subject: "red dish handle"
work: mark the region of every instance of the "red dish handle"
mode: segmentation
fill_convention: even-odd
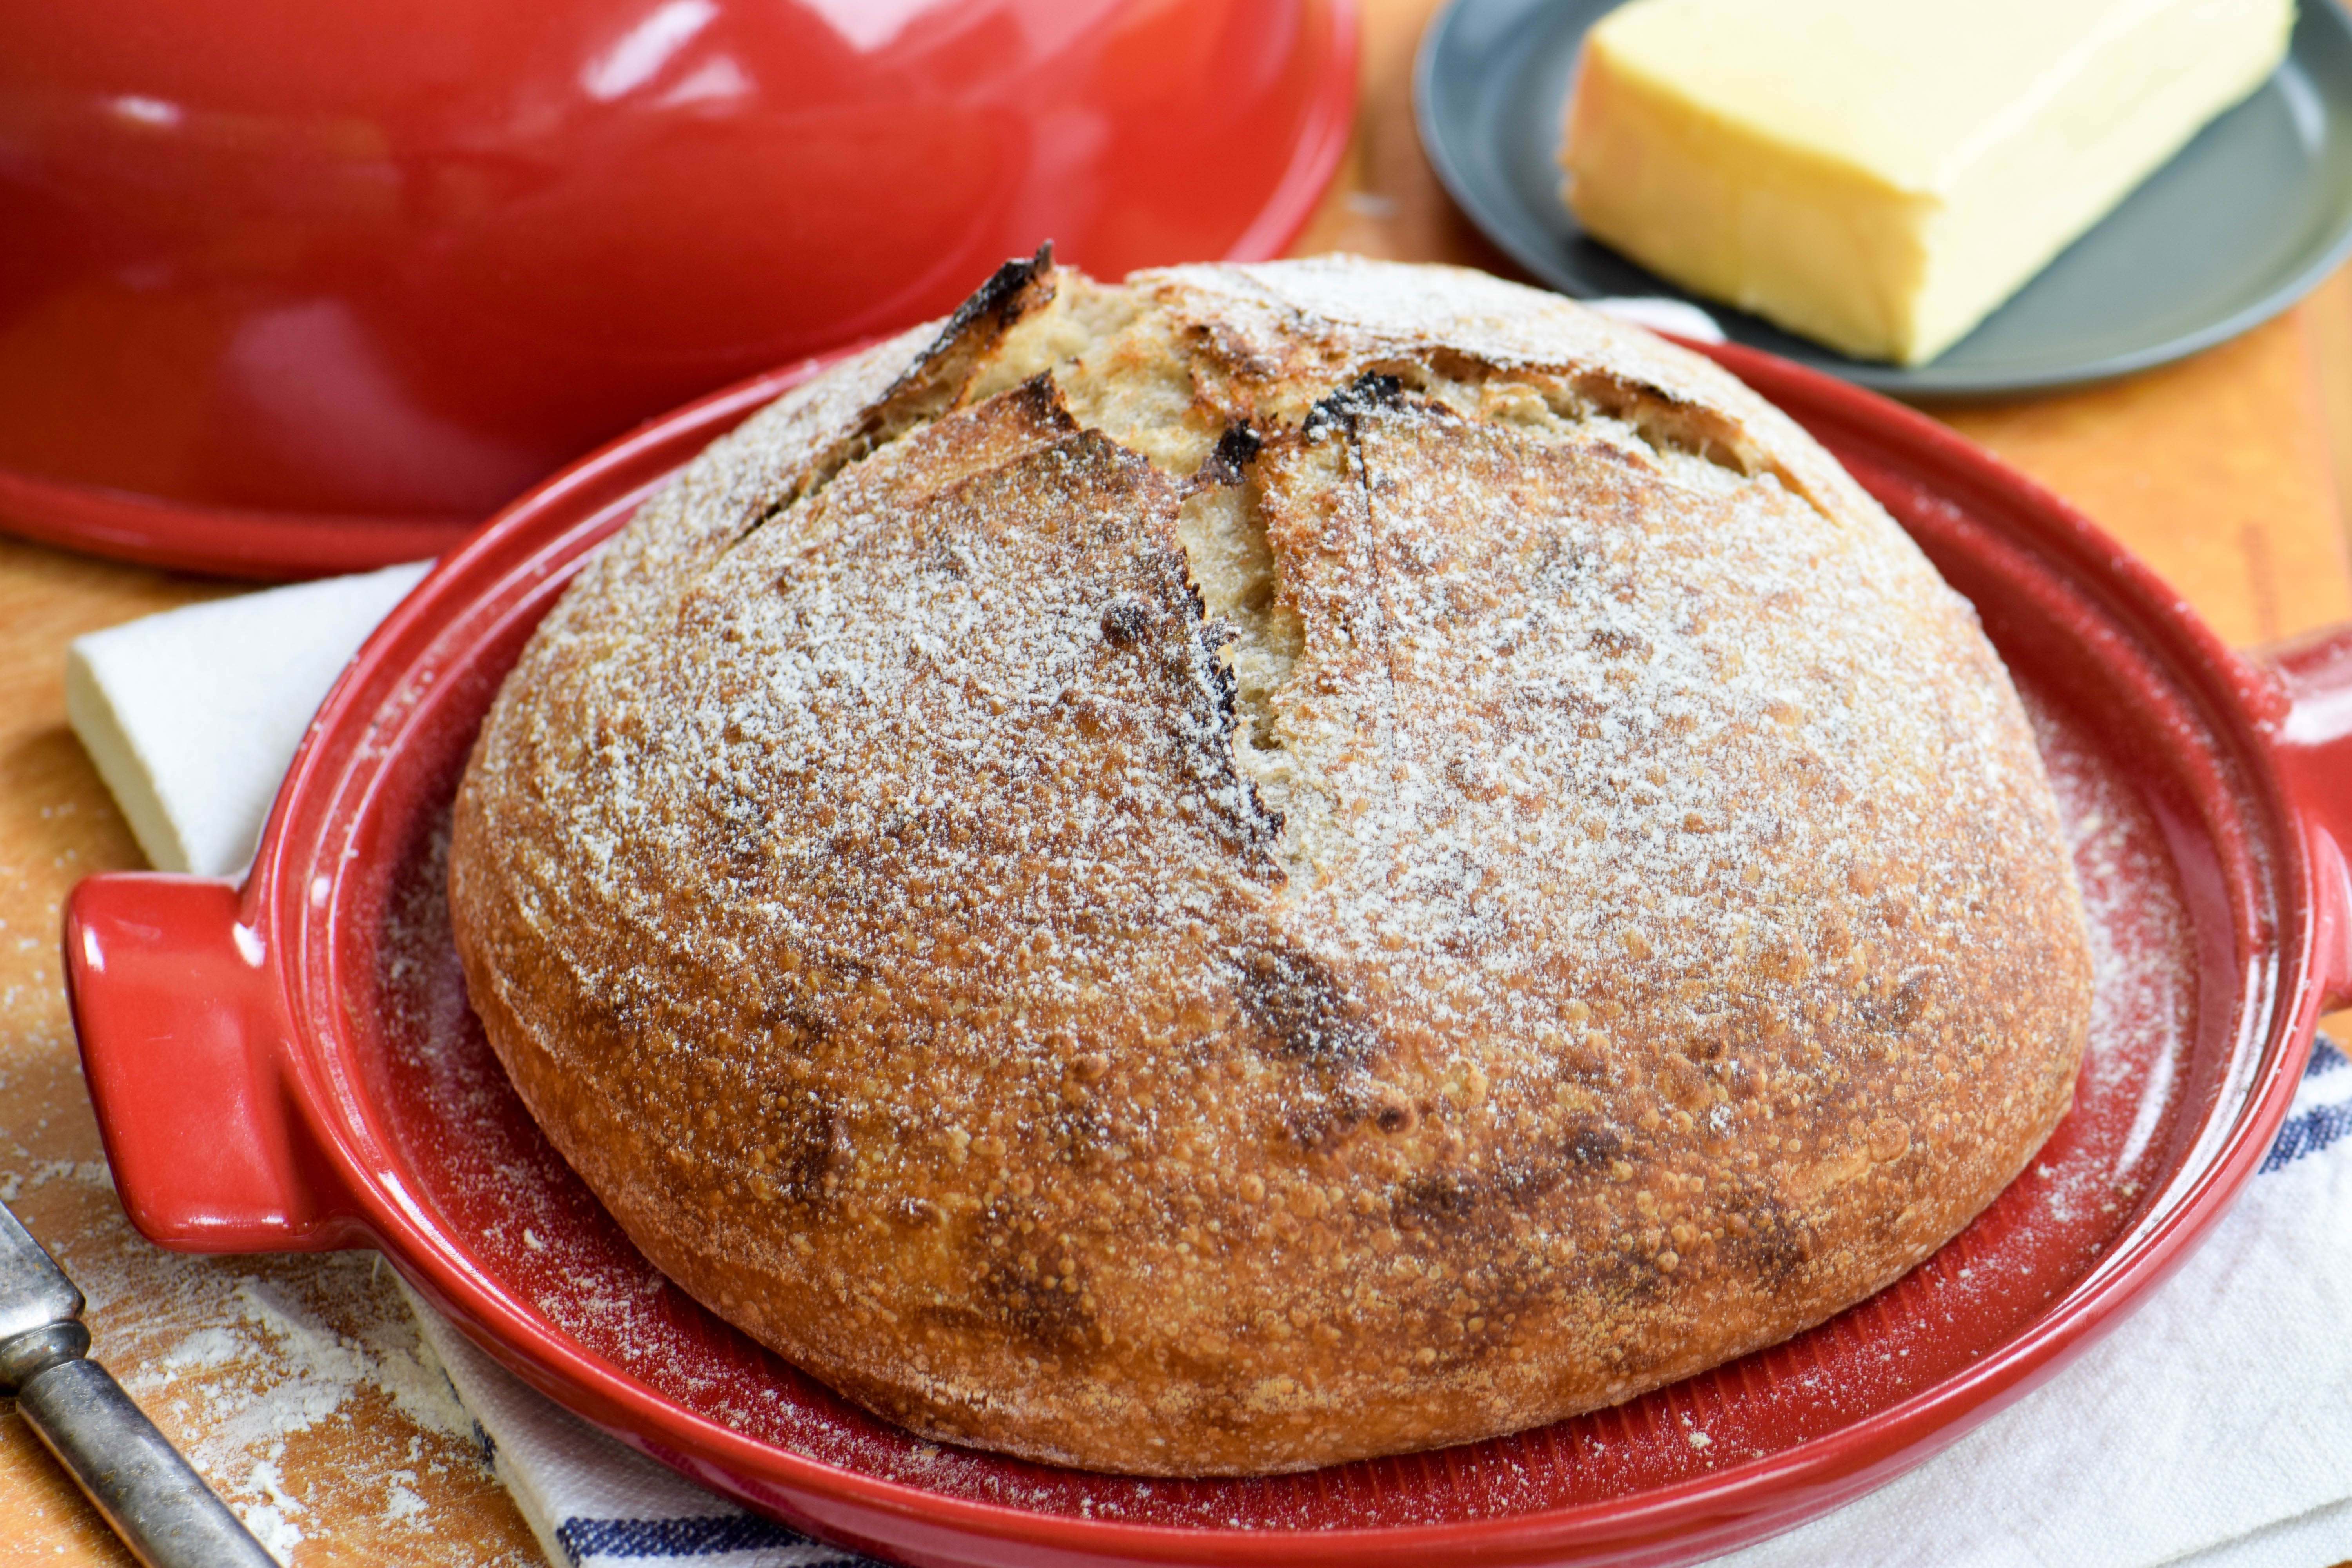
[[[2352,625],[2346,624],[2267,651],[2271,666],[2286,700],[2273,723],[2282,765],[2314,832],[2315,952],[2324,984],[2322,1006],[2328,1010],[2352,1003],[2352,869],[2347,869],[2347,846],[2352,846]]]
[[[227,881],[156,874],[109,874],[82,880],[69,900],[63,934],[68,995],[87,1079],[119,1194],[132,1223],[148,1239],[176,1250],[201,1252],[324,1250],[366,1242],[356,1211],[311,1137],[287,1080],[287,1047],[291,1036],[277,973],[259,933],[242,923],[238,889]]]

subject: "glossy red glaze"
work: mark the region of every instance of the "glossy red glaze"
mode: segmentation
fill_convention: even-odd
[[[1268,1480],[1139,1483],[928,1446],[844,1403],[705,1312],[647,1267],[522,1112],[467,1009],[440,901],[439,830],[471,736],[500,679],[577,563],[664,476],[796,372],[694,407],[628,438],[521,501],[446,562],[383,625],[325,705],[289,778],[246,886],[110,876],[84,883],[68,910],[66,954],[86,1063],[124,1201],[147,1233],[177,1247],[327,1247],[363,1235],[488,1350],[543,1391],[664,1460],[768,1513],[844,1542],[925,1564],[1669,1563],[1720,1552],[1828,1509],[1933,1452],[2078,1351],[2179,1263],[2261,1162],[2288,1106],[2318,1009],[2352,974],[2342,836],[2352,831],[2352,630],[2263,666],[2231,654],[2160,583],[2085,521],[1933,423],[1854,388],[1748,353],[1720,357],[1827,442],[1972,599],[2025,691],[2073,831],[2087,904],[2111,953],[2075,1107],[2029,1171],[1960,1237],[1892,1289],[1798,1339],[1615,1409],[1491,1443]]]
[[[996,262],[1053,238],[1063,259],[1111,278],[1149,264],[1278,254],[1305,222],[1345,146],[1356,90],[1354,0],[346,0],[313,6],[277,0],[82,0],[0,11],[0,528],[157,563],[268,576],[353,568],[435,553],[539,478],[637,422],[766,367],[947,312]]]

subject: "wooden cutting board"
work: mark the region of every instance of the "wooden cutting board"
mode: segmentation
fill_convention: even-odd
[[[388,1273],[368,1254],[288,1258],[190,1258],[152,1249],[131,1232],[114,1200],[76,1062],[56,951],[61,900],[79,876],[140,864],[136,847],[64,722],[63,649],[76,634],[234,587],[93,562],[0,540],[0,1190],[89,1294],[96,1351],[222,1492],[300,1563],[522,1564],[541,1560],[527,1529],[485,1468],[467,1424],[426,1366]],[[2176,367],[2082,394],[1933,411],[2079,506],[2142,554],[2233,642],[2254,645],[2352,616],[2340,484],[2352,455],[2352,277],[2338,276],[2304,306],[2247,337]],[[1364,0],[1364,103],[1341,175],[1297,247],[1510,268],[1450,207],[1421,156],[1410,115],[1410,58],[1433,0]],[[129,1560],[11,1413],[0,1416],[0,1564],[129,1564]]]

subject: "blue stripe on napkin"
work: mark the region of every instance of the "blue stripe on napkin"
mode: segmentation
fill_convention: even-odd
[[[2352,1131],[2352,1102],[2317,1104],[2287,1119],[2259,1172],[2272,1173],[2327,1147]],[[2305,1076],[2306,1081],[2347,1067],[2348,1058],[2333,1042],[2323,1037],[2315,1039]]]
[[[588,1559],[688,1558],[760,1550],[805,1550],[804,1563],[853,1564],[871,1561],[814,1541],[782,1524],[747,1513],[723,1516],[664,1519],[572,1519],[560,1527],[556,1537],[576,1568]]]

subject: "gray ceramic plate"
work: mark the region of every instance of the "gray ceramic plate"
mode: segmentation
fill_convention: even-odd
[[[2285,308],[2324,278],[2352,247],[2352,17],[2333,0],[2303,0],[2288,60],[2252,98],[2220,119],[1968,337],[1929,364],[1909,369],[1854,361],[1782,332],[1757,318],[1708,304],[1732,338],[1885,392],[1906,395],[1985,395],[2093,381],[2162,363],[2232,337]],[[1440,177],[1474,223],[1536,277],[1570,295],[1685,294],[1585,237],[1559,197],[1556,154],[1563,108],[1582,34],[1619,0],[1454,0],[1427,30],[1416,67],[1416,106],[1423,142]]]

